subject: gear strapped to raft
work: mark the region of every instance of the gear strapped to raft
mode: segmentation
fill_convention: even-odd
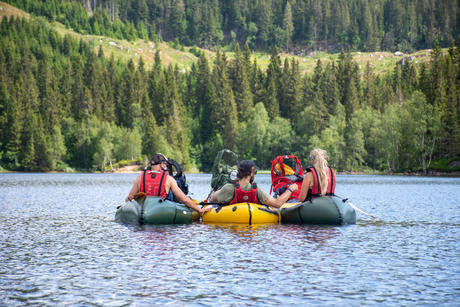
[[[233,152],[227,149],[222,149],[216,156],[211,172],[212,172],[211,185],[212,191],[217,191],[223,186],[228,183],[235,183],[238,162],[237,155]]]
[[[272,165],[271,170],[271,174],[272,184],[270,190],[270,194],[274,191],[274,197],[277,197],[284,193],[289,186],[293,184],[297,184],[299,189],[291,194],[289,199],[298,199],[303,179],[304,173],[301,163],[299,158],[293,155],[280,155],[271,161]],[[286,162],[290,161],[293,167],[289,166]]]

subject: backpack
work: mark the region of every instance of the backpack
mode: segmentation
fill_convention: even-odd
[[[300,161],[297,156],[291,155],[281,155],[272,160],[271,175],[272,182],[270,190],[270,195],[273,191],[273,196],[277,197],[284,193],[289,186],[289,185],[296,184],[300,187],[298,190],[292,193],[290,199],[298,198],[303,180],[304,172]]]
[[[217,191],[223,186],[228,183],[235,183],[238,162],[237,155],[233,152],[227,149],[223,149],[217,154],[212,168],[212,172],[211,185],[212,191]]]
[[[186,177],[184,173],[182,171],[181,167],[178,162],[172,159],[168,159],[167,166],[168,164],[168,171],[171,176],[175,179],[178,185],[178,186],[184,193],[186,196],[189,192],[189,187],[187,183],[186,182]],[[174,201],[179,202],[179,201],[172,193],[172,191],[170,191],[170,196],[167,197]]]

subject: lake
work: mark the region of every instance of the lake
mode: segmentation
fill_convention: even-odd
[[[114,223],[115,208],[123,202],[135,178],[136,174],[0,174],[0,306],[39,305],[124,306],[178,305],[197,306],[341,305],[348,306],[373,305],[460,305],[460,178],[347,175],[338,175],[336,194],[350,199],[357,207],[378,217],[374,219],[359,213],[356,225],[338,227],[287,225],[246,226],[201,224],[133,227]],[[192,198],[203,200],[209,191],[211,174],[187,174]],[[255,176],[257,184],[268,192],[270,187],[270,175],[259,174]]]

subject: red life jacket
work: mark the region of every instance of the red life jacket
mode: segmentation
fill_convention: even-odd
[[[293,155],[284,155],[282,156],[277,156],[272,162],[271,160],[272,165],[271,172],[272,183],[270,191],[270,195],[273,192],[279,196],[290,186],[288,185],[297,184],[298,186],[298,190],[291,193],[289,199],[298,199],[299,197],[303,179],[304,172],[299,158]],[[284,169],[284,159],[291,159],[295,160],[296,164],[295,170],[293,175],[286,175]],[[281,174],[274,168],[278,162],[280,166]]]
[[[141,182],[139,188],[140,192],[145,192],[147,196],[159,196],[166,199],[167,195],[165,186],[167,175],[168,177],[168,171],[160,170],[161,171],[145,170],[141,175]]]
[[[235,189],[235,191],[234,196],[232,200],[229,204],[240,203],[253,203],[258,204],[260,203],[257,196],[257,187],[256,183],[252,183],[252,189],[248,191],[243,190],[238,183],[234,183]]]
[[[314,182],[313,186],[311,188],[311,194],[309,190],[309,195],[307,197],[309,196],[310,198],[319,197],[321,196],[321,188],[319,184],[318,175],[316,169],[312,167],[308,169],[312,172]],[[336,175],[334,170],[330,167],[329,168],[329,172],[327,172],[328,180],[328,187],[326,192],[325,195],[334,195],[336,183]]]

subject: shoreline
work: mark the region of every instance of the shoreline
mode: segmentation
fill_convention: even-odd
[[[388,176],[401,176],[424,177],[460,177],[460,171],[445,172],[434,170],[428,170],[426,174],[422,172],[409,172],[397,173],[375,172],[344,171],[337,171],[336,174],[339,175],[365,175]],[[82,170],[68,171],[18,171],[0,170],[0,174],[29,173],[57,174],[122,174],[137,174],[141,172],[142,168],[134,169],[136,168],[131,168],[127,169],[123,168],[123,169],[101,172],[103,171],[94,171],[94,172]],[[197,172],[190,172],[184,171],[185,174],[209,174],[211,173]],[[262,174],[270,174],[270,170],[262,170],[257,173]]]

